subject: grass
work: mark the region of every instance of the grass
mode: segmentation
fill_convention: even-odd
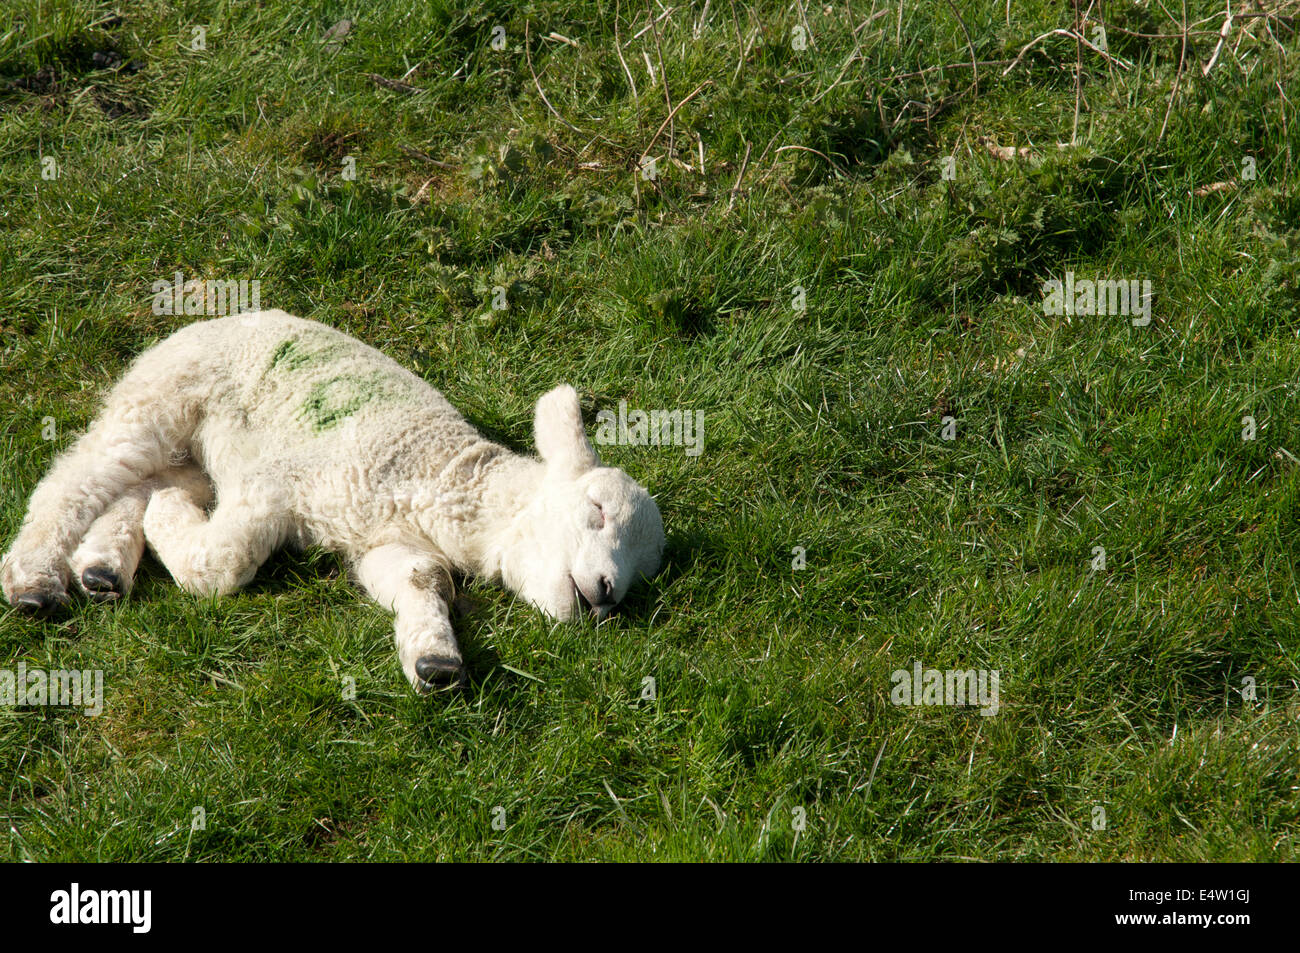
[[[0,14],[0,537],[12,539],[37,479],[95,412],[97,397],[134,356],[188,319],[151,313],[151,283],[172,276],[260,279],[262,303],[342,327],[412,366],[493,437],[527,450],[533,400],[560,380],[576,384],[590,416],[618,405],[704,411],[705,448],[601,447],[658,496],[670,537],[665,571],[608,625],[551,624],[498,589],[472,582],[458,628],[474,674],[469,691],[423,699],[409,693],[395,659],[388,616],[350,587],[330,553],[276,556],[244,593],[214,602],[186,597],[150,562],[129,601],[111,608],[77,603],[56,622],[0,614],[0,668],[103,669],[107,702],[96,719],[62,708],[0,708],[0,858],[48,860],[1265,860],[1295,857],[1300,808],[1299,473],[1300,129],[1294,20],[1238,20],[1212,71],[1220,0],[1189,2],[1190,43],[1156,3],[1109,2],[1091,12],[1084,36],[1105,25],[1108,57],[1057,33],[1075,14],[1045,0],[874,5],[527,3],[208,2],[15,0]],[[924,667],[998,670],[1000,711],[891,705],[891,671]],[[1152,281],[1152,318],[1044,314],[1043,283],[1067,273]]]

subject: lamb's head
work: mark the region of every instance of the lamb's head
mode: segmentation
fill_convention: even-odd
[[[542,474],[516,524],[501,567],[504,583],[553,619],[571,619],[580,606],[588,608],[597,618],[605,617],[639,579],[652,577],[659,569],[665,542],[663,524],[657,505],[646,490],[620,469],[602,466],[585,433],[576,391],[564,385],[541,396],[535,409],[535,441],[543,463]]]

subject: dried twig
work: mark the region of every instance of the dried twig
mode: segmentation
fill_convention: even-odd
[[[828,164],[838,172],[842,172],[843,168],[829,156],[818,150],[805,146],[794,144],[790,144],[778,148],[774,153],[777,155],[784,151],[791,150],[804,151],[818,156],[825,160]],[[764,180],[776,165],[776,161],[774,157],[773,167],[763,176]]]
[[[1180,87],[1186,57],[1187,37],[1186,0],[1182,1],[1182,18],[1181,25],[1183,30],[1180,53],[1174,82],[1170,97],[1156,142],[1158,143],[1162,140],[1167,128],[1170,115]]]
[[[1130,70],[1132,64],[1120,58],[1115,57],[1072,30],[1058,28],[1042,34],[1026,44],[1003,72],[1003,76],[1007,75],[1018,65],[1029,50],[1042,41],[1055,35],[1059,35],[1076,40],[1100,55],[1104,58],[1126,70]]]
[[[639,96],[636,85],[631,72],[622,53],[622,45],[620,37],[619,24],[621,9],[621,0],[616,0],[615,25],[616,40],[615,49],[628,81],[633,94],[634,100],[639,101]]]
[[[385,88],[396,91],[413,94],[424,92],[422,88],[418,87],[399,81],[390,79],[374,73],[363,73],[362,75],[376,85]]]
[[[728,204],[728,211],[732,209],[737,194],[748,164],[752,147],[751,143],[746,142],[746,149],[744,158],[736,179],[730,192],[730,196]]]
[[[1238,183],[1234,181],[1218,181],[1194,189],[1191,194],[1195,197],[1204,197],[1214,194],[1235,191],[1238,187]]]
[[[651,15],[651,22],[644,27],[625,43],[624,46],[629,45],[655,26],[656,21],[653,16],[653,11],[649,11]],[[663,12],[658,18],[660,21],[669,16],[676,8],[671,6]]]
[[[399,145],[398,148],[405,153],[410,156],[440,169],[451,170],[459,168],[455,163],[450,163],[438,160],[420,150],[404,145]]]
[[[1075,86],[1075,98],[1071,140],[1071,145],[1076,145],[1082,98],[1082,37],[1083,23],[1080,17],[1079,4],[1081,0],[1072,0],[1072,7],[1074,15],[1074,28],[1076,43]]]
[[[891,75],[883,78],[880,82],[887,82],[920,77],[935,72],[942,72],[953,69],[970,68],[971,62],[959,62],[955,63],[928,67],[921,70]],[[1003,66],[1015,62],[1011,59],[1002,59],[998,60],[979,60],[977,65],[989,67]]]
[[[529,33],[530,23],[526,19],[525,26],[525,41],[524,46],[528,68],[540,97],[550,112],[563,124],[570,129],[581,134],[583,130],[563,118],[548,100],[533,66],[531,58]]]
[[[1210,59],[1202,69],[1202,76],[1208,76],[1217,61],[1232,27],[1234,20],[1229,3],[1223,24],[1220,30],[1218,42]]]
[[[676,105],[658,128],[645,148],[642,152],[642,158],[648,155],[658,138],[673,119],[677,112],[707,86],[713,85],[713,80],[706,80]]]
[[[694,39],[699,39],[702,31],[707,22],[711,0],[706,0],[701,14],[692,32]]]
[[[979,87],[978,69],[975,50],[971,36],[955,4],[950,0],[945,0],[952,12],[965,36],[970,55],[970,61],[973,74],[972,81],[972,88],[976,97],[978,97]]]
[[[828,87],[818,94],[807,105],[813,106],[838,86],[844,77],[850,65],[856,60],[860,58],[861,46],[861,40],[856,40],[854,49],[846,58],[836,78]],[[875,20],[888,14],[889,10],[882,10],[868,16],[853,32],[856,37],[860,30]]]
[[[659,71],[659,77],[664,93],[666,105],[669,110],[670,137],[669,150],[670,154],[675,151],[675,126],[671,121],[676,112],[672,102],[662,52],[658,23],[649,7],[649,0],[646,0],[646,6],[651,18],[651,26],[653,30]],[[674,8],[669,8],[662,16],[667,16]]]

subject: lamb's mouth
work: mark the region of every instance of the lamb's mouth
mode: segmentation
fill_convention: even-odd
[[[615,604],[609,603],[593,603],[578,585],[570,573],[570,580],[574,594],[580,606],[598,621],[603,620],[612,610]]]

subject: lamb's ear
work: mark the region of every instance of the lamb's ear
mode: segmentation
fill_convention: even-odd
[[[535,414],[535,441],[540,456],[550,469],[567,476],[575,477],[590,469],[599,465],[599,460],[585,433],[577,393],[570,385],[562,385],[544,394],[537,402]]]

